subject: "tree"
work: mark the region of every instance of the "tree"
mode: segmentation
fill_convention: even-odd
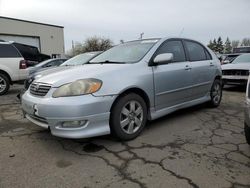
[[[233,40],[232,43],[232,48],[235,48],[239,46],[240,42],[239,40]]]
[[[216,39],[212,40],[214,41],[210,40],[208,46],[211,50],[216,51],[217,51],[217,44]]]
[[[83,44],[83,52],[98,51],[104,51],[112,47],[113,43],[110,39],[97,37],[91,37],[87,39],[86,39],[84,43]]]
[[[227,53],[225,54],[230,53],[232,52],[232,47],[231,42],[228,37],[227,38],[224,45],[224,53]]]
[[[222,39],[220,36],[217,40],[216,50],[218,50],[215,52],[223,53],[224,48]]]
[[[105,51],[113,46],[113,41],[112,43],[111,39],[99,37],[94,36],[94,37],[87,38],[83,43],[79,43],[79,42],[75,44],[70,53],[70,56],[74,56],[82,53],[94,51]]]
[[[241,46],[250,46],[250,38],[243,38],[242,43],[241,41]]]

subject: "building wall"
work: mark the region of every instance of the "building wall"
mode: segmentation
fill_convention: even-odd
[[[55,54],[59,54],[63,57],[65,53],[64,48],[64,34],[63,27],[59,26],[55,26],[43,24],[27,22],[18,20],[0,17],[0,35],[4,34],[8,35],[19,36],[24,36],[39,37],[40,41],[40,49],[41,53],[47,54],[50,55]]]

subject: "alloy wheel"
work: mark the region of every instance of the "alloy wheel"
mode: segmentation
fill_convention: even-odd
[[[134,100],[132,100],[125,104],[122,109],[120,115],[120,125],[123,131],[128,134],[132,134],[138,131],[142,124],[143,118],[143,109],[140,103]]]
[[[7,85],[7,84],[4,78],[0,77],[0,93],[4,91],[6,89]]]

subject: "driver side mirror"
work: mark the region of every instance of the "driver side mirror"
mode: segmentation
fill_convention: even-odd
[[[164,54],[160,54],[155,57],[153,61],[155,63],[153,64],[158,64],[171,63],[173,60],[173,53],[162,53]]]

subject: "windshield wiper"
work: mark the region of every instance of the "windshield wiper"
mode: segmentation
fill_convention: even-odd
[[[89,62],[89,64],[125,64],[125,62],[112,61],[106,60],[107,61],[97,62]]]

